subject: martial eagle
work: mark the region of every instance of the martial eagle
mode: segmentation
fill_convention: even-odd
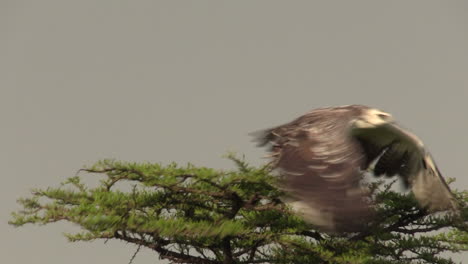
[[[397,125],[390,114],[374,108],[360,105],[345,106],[315,109],[289,123],[257,133],[259,146],[270,145],[272,154],[274,167],[278,169],[283,177],[283,187],[289,195],[291,202],[307,221],[324,230],[333,231],[353,231],[370,213],[368,204],[365,200],[366,194],[362,187],[361,182],[363,173],[370,170],[377,176],[383,175],[390,176],[398,175],[403,181],[406,188],[411,190],[419,204],[430,212],[449,210],[456,210],[457,206],[453,195],[431,156],[419,138]]]

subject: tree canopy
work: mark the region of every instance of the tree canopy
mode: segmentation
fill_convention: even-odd
[[[284,194],[277,186],[278,178],[268,165],[257,167],[247,164],[244,159],[229,154],[229,157],[237,166],[232,170],[221,170],[191,165],[122,162],[113,160],[103,160],[81,170],[89,176],[102,176],[99,186],[86,186],[79,176],[69,178],[58,187],[33,190],[30,197],[18,199],[23,209],[13,213],[10,224],[18,227],[27,224],[46,224],[64,220],[79,225],[83,232],[65,235],[71,241],[87,241],[99,239],[117,239],[154,250],[160,257],[174,263],[202,263],[206,264],[253,263],[455,263],[443,252],[455,252],[468,251],[468,190],[454,191],[460,206],[460,214],[439,213],[431,214],[419,206],[411,194],[402,194],[392,191],[391,184],[380,182],[368,184],[375,202],[375,216],[363,232],[331,234],[321,232],[305,222],[280,200]]]

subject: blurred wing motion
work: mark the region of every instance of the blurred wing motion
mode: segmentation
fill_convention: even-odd
[[[384,175],[389,176],[398,175],[404,180],[406,187],[411,188],[420,205],[431,211],[439,211],[457,208],[453,195],[430,155],[424,148],[422,143],[417,137],[397,126],[393,121],[390,114],[369,107],[358,105],[316,109],[287,124],[261,132],[258,136],[259,146],[270,145],[275,168],[279,169],[282,179],[282,187],[289,194],[288,200],[299,213],[309,222],[326,231],[356,231],[362,229],[367,220],[371,215],[365,193],[360,184],[363,172],[376,160],[373,171],[376,176]]]

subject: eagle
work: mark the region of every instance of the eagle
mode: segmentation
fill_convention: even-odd
[[[405,189],[410,189],[421,207],[430,212],[457,210],[457,204],[453,194],[436,165],[431,155],[418,137],[398,125],[390,114],[375,108],[362,105],[348,105],[337,107],[320,108],[311,111],[286,124],[255,133],[259,147],[269,145],[273,168],[277,169],[281,176],[281,187],[287,194],[286,201],[308,222],[325,231],[340,232],[350,232],[360,230],[372,215],[368,194],[362,184],[363,175],[367,172],[371,172],[378,177],[384,175],[388,177],[397,176],[402,180]]]

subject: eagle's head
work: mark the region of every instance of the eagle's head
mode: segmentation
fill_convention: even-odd
[[[367,109],[363,109],[363,110],[360,115],[355,118],[352,122],[353,127],[358,128],[364,129],[367,128],[374,128],[378,126],[393,122],[394,120],[391,114],[385,112],[378,109],[373,108],[369,108]]]

